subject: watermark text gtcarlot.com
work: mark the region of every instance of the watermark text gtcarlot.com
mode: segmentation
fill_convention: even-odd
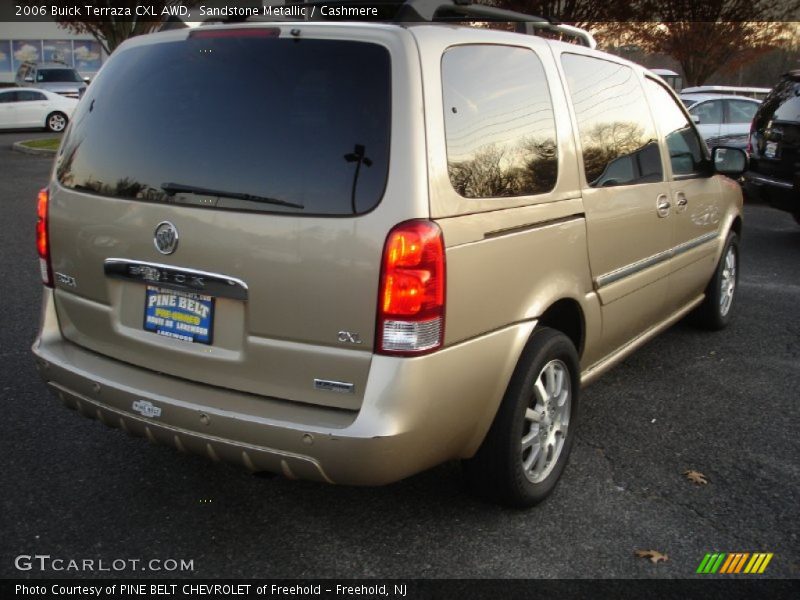
[[[23,554],[17,556],[14,560],[14,566],[18,571],[61,572],[122,572],[127,571],[150,572],[181,572],[194,571],[194,560],[168,558],[164,559],[156,558],[151,559],[129,558],[103,559],[87,558],[67,558],[41,554],[29,555]]]

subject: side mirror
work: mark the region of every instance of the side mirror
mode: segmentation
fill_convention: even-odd
[[[715,172],[725,175],[732,178],[738,178],[747,170],[749,161],[746,152],[739,148],[719,146],[712,149],[712,160]]]
[[[696,114],[692,114],[691,117],[692,117],[692,121],[696,124],[700,124],[701,120],[700,121],[700,116]]]
[[[82,80],[88,85],[90,82],[91,81],[89,77],[83,77]]]

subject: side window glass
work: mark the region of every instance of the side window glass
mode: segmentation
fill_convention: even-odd
[[[634,71],[628,66],[597,58],[564,53],[561,58],[576,116],[587,182],[592,187],[604,187],[639,184],[663,181],[663,172],[660,151],[655,128],[641,85]]]
[[[746,124],[751,122],[757,110],[759,105],[753,102],[749,102],[736,100],[728,101],[729,115],[729,123],[744,123]]]
[[[46,99],[42,94],[37,92],[31,91],[18,91],[17,94],[17,100],[22,102],[33,101],[38,101]]]
[[[555,186],[558,173],[558,164],[555,123],[550,92],[542,64],[533,51],[522,48],[488,45],[466,45],[449,48],[442,57],[442,79],[445,131],[449,178],[456,192],[466,198],[510,197],[539,194],[551,191]]]
[[[679,106],[670,94],[659,84],[649,78],[645,81],[649,97],[653,106],[653,113],[659,115],[659,121],[666,139],[673,175],[686,175],[702,173],[704,160],[703,144],[696,132]]]
[[[0,94],[0,103],[11,103],[15,101],[17,93],[15,92],[5,92]]]
[[[690,113],[700,118],[699,125],[714,125],[722,123],[722,101],[708,101],[699,103],[690,109]]]

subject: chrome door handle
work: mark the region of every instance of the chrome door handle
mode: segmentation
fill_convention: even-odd
[[[678,192],[676,195],[677,202],[676,200],[677,207],[676,208],[676,212],[682,212],[687,209],[688,202],[687,198],[683,192]]]
[[[660,218],[668,217],[671,205],[667,196],[663,194],[658,196],[657,201],[657,213]]]

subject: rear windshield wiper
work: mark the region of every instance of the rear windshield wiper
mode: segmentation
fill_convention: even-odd
[[[161,189],[171,196],[177,193],[185,193],[219,197],[272,204],[300,209],[304,209],[304,205],[274,198],[238,192],[230,192],[192,186],[176,183],[165,183],[161,185]]]

